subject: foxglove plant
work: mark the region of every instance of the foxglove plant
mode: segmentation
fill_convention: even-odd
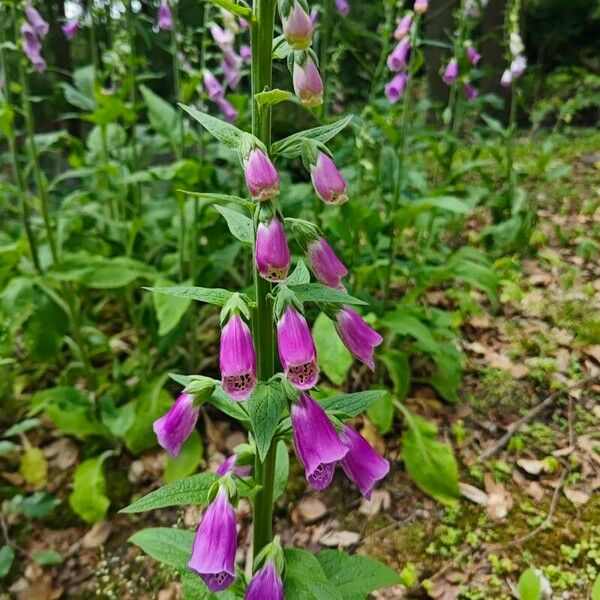
[[[273,536],[273,504],[285,487],[288,468],[287,443],[292,442],[310,485],[320,491],[332,483],[337,464],[366,497],[387,471],[387,460],[378,457],[363,438],[343,426],[387,392],[369,391],[328,398],[314,390],[319,380],[318,359],[305,308],[311,302],[336,320],[341,338],[360,360],[374,366],[374,350],[382,339],[351,306],[364,303],[345,292],[340,281],[348,272],[316,224],[286,217],[277,201],[281,184],[275,161],[301,157],[318,195],[326,202],[335,205],[347,200],[347,185],[324,146],[347,121],[302,132],[272,144],[270,116],[279,94],[269,94],[272,88],[273,40],[276,0],[254,0],[252,9],[231,2],[218,2],[249,23],[252,42],[252,130],[251,134],[188,106],[182,107],[223,144],[238,151],[250,197],[244,198],[213,194],[217,203],[232,202],[248,211],[247,215],[230,209],[226,212],[232,232],[254,257],[254,288],[251,294],[201,288],[171,288],[160,291],[221,305],[221,382],[197,375],[173,377],[184,386],[184,399],[156,423],[165,447],[180,448],[200,405],[206,402],[240,420],[249,431],[248,443],[242,444],[213,472],[207,472],[163,487],[125,509],[130,513],[165,505],[165,498],[176,491],[177,503],[195,502],[207,507],[195,535],[171,529],[141,531],[131,541],[147,549],[151,543],[161,559],[162,551],[156,535],[188,549],[190,559],[176,563],[183,571],[184,595],[228,590],[231,598],[253,600],[295,599],[294,581],[317,579],[324,597],[338,597],[335,568],[326,573],[304,550],[282,549],[278,538]],[[235,568],[237,537],[235,508],[240,497],[249,497],[253,509],[252,576],[248,579]],[[300,259],[292,274],[287,232],[293,233],[320,283],[311,283],[309,271]],[[377,565],[377,574],[359,588],[366,594],[381,586],[402,581],[384,565]],[[299,32],[293,18],[305,26],[304,13],[309,14],[304,0],[297,0],[302,11],[291,17],[294,1],[281,8],[289,31]],[[289,67],[315,59],[307,50],[296,51],[290,44],[287,57]],[[353,578],[343,553],[339,553],[339,570],[344,572],[344,586]],[[356,556],[351,563],[369,570],[373,561]],[[208,77],[213,96],[219,100],[220,91]],[[177,412],[182,415],[180,427],[174,423]]]

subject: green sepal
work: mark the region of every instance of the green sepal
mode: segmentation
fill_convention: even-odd
[[[248,321],[250,318],[250,311],[246,302],[239,293],[234,293],[229,299],[223,307],[220,313],[220,321],[222,325],[231,318],[234,314],[241,313]]]
[[[185,387],[183,391],[194,396],[194,406],[197,407],[209,401],[218,382],[211,378],[199,375],[190,376],[191,381]]]
[[[289,289],[285,284],[279,284],[276,289],[277,294],[276,296],[274,308],[274,317],[277,322],[280,319],[283,313],[288,306],[294,306],[302,313],[304,313],[303,304],[296,294]]]
[[[290,229],[295,238],[301,246],[306,247],[306,245],[322,236],[322,233],[316,225],[307,220],[294,218],[285,218],[285,223]]]

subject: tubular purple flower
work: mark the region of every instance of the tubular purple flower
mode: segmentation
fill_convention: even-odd
[[[348,306],[345,306],[336,314],[335,327],[338,334],[349,351],[360,361],[374,371],[374,348],[380,345],[383,340],[382,336],[365,322],[358,312]]]
[[[295,50],[305,50],[311,45],[314,26],[309,15],[298,1],[294,0],[292,7],[287,15],[282,15],[282,20],[283,32],[287,42]]]
[[[63,33],[68,40],[72,40],[77,33],[79,28],[79,24],[77,20],[72,20],[63,24],[61,28]]]
[[[473,101],[477,97],[479,93],[477,89],[472,85],[468,83],[464,85],[464,92],[466,97],[469,102]]]
[[[242,62],[241,57],[231,50],[229,50],[223,54],[221,65],[222,70],[229,87],[234,90],[238,85],[241,79],[241,74],[240,70]]]
[[[351,8],[349,3],[348,0],[335,0],[335,4],[339,14],[345,17],[346,16],[350,13]]]
[[[244,171],[246,184],[252,196],[262,201],[266,201],[271,199],[279,194],[280,179],[278,173],[275,168],[269,157],[258,148],[254,148],[250,153],[244,162]]]
[[[479,63],[482,57],[481,56],[473,46],[469,46],[467,49],[467,56],[472,65],[475,66]]]
[[[390,103],[394,104],[398,102],[402,97],[406,88],[408,80],[408,75],[403,72],[396,75],[385,87],[385,94]]]
[[[199,416],[200,408],[194,406],[194,396],[183,392],[177,399],[169,411],[154,422],[153,429],[157,437],[159,445],[169,452],[174,458],[177,458],[183,445],[194,429]]]
[[[428,0],[415,0],[414,6],[413,7],[414,11],[418,14],[424,14],[428,9]]]
[[[293,83],[295,94],[303,105],[310,107],[315,107],[323,104],[323,85],[319,70],[313,59],[309,56],[303,65],[297,62],[294,63],[293,72]]]
[[[332,423],[321,405],[305,393],[301,393],[299,400],[291,406],[291,418],[294,441],[297,455],[304,467],[307,481],[314,489],[323,490],[330,484],[333,478],[336,462],[343,459],[349,451],[342,443]]]
[[[272,561],[269,561],[258,571],[254,575],[245,593],[244,600],[284,600],[284,594],[283,583],[275,565]]]
[[[336,289],[345,290],[340,279],[347,275],[348,271],[347,269],[337,256],[325,238],[320,237],[315,240],[311,241],[307,246],[308,261],[315,275],[320,282],[328,286]]]
[[[277,336],[280,361],[284,369],[285,376],[292,385],[301,390],[309,390],[317,384],[319,376],[319,370],[316,351],[310,330],[306,320],[294,307],[288,306],[277,323]]]
[[[412,25],[413,17],[411,13],[408,13],[399,21],[394,33],[394,37],[396,40],[400,40],[404,38],[410,31]]]
[[[349,426],[345,426],[340,436],[343,444],[348,449],[348,453],[341,461],[341,465],[346,475],[359,489],[361,493],[368,501],[371,497],[372,491],[376,483],[388,474],[390,467],[389,462],[378,454],[360,434]]]
[[[251,60],[251,54],[252,56],[251,47],[247,44],[243,44],[240,48],[240,55],[243,61],[246,62],[250,62]]]
[[[157,16],[157,25],[160,30],[169,31],[173,29],[174,25],[171,10],[169,5],[167,1],[163,0],[159,6]]]
[[[312,183],[316,193],[326,204],[335,205],[340,205],[344,203],[348,200],[347,191],[347,184],[344,178],[337,168],[332,159],[323,152],[319,151],[317,158],[316,164],[310,167]]]
[[[257,230],[256,241],[256,263],[262,278],[274,283],[283,281],[287,276],[290,266],[290,253],[284,229],[282,223],[276,218],[272,218],[269,224],[259,223]]]
[[[518,55],[513,60],[510,65],[510,72],[512,76],[513,80],[515,80],[521,77],[526,69],[527,65],[527,61],[526,57],[522,55]]]
[[[219,26],[215,24],[210,29],[211,35],[216,44],[220,47],[223,51],[230,48],[233,43],[234,39],[234,34],[230,30],[224,29]]]
[[[41,55],[41,44],[33,28],[30,23],[26,22],[22,24],[20,31],[21,32],[23,47],[23,51],[30,61],[35,70],[42,72],[46,69],[47,65],[45,60]]]
[[[513,80],[513,76],[510,70],[511,69],[506,69],[503,73],[501,77],[500,84],[504,87],[508,87],[512,84]]]
[[[457,80],[459,72],[458,65],[456,58],[452,58],[448,63],[442,76],[443,82],[447,85],[451,85]]]
[[[233,454],[223,461],[215,471],[216,475],[223,476],[228,473],[232,473],[240,477],[245,477],[249,476],[252,470],[252,465],[242,466],[236,466],[237,456],[236,454]]]
[[[49,25],[43,18],[37,10],[29,3],[24,9],[25,15],[29,23],[35,32],[41,39],[45,38],[49,31]]]
[[[219,100],[224,98],[224,89],[216,77],[210,71],[206,70],[203,73],[203,82],[204,88],[210,100],[215,101]]]
[[[406,67],[409,53],[411,46],[409,37],[403,37],[388,57],[387,62],[388,68],[393,72],[398,72]]]
[[[228,123],[233,123],[237,120],[238,114],[237,110],[233,106],[230,102],[223,98],[216,100],[216,102],[223,116]]]
[[[233,399],[237,401],[242,401],[247,399],[255,389],[257,381],[256,372],[256,356],[251,334],[247,325],[238,314],[234,314],[222,329],[220,343],[220,366],[223,390]]]
[[[236,518],[234,509],[229,500],[227,489],[223,485],[219,490],[216,497],[206,510],[196,534],[191,558],[188,563],[188,567],[199,574],[211,592],[221,591],[229,587],[235,579],[235,557],[237,546]]]

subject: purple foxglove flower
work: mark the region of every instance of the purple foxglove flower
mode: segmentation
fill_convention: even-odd
[[[171,10],[169,5],[167,1],[163,0],[159,6],[157,16],[157,24],[158,28],[165,31],[169,31],[173,29],[174,25]]]
[[[343,290],[345,289],[341,282],[341,278],[347,275],[348,271],[347,269],[337,256],[325,238],[320,237],[315,240],[310,242],[307,247],[308,260],[315,275],[320,282],[330,287]]]
[[[408,13],[399,21],[394,33],[394,37],[396,40],[400,40],[404,38],[410,31],[412,25],[413,17],[411,13]]]
[[[259,148],[254,148],[244,162],[244,171],[246,184],[252,196],[262,201],[269,200],[279,194],[279,190],[280,178],[274,166],[268,156],[263,153]]]
[[[501,78],[500,83],[503,87],[508,87],[512,84],[513,80],[513,76],[510,70],[511,69],[506,69],[503,73]]]
[[[310,17],[313,28],[317,26],[318,22],[318,9],[314,6],[312,10],[311,9]]]
[[[448,63],[442,76],[443,82],[447,85],[451,85],[457,80],[459,72],[458,65],[456,58],[452,58]]]
[[[188,567],[199,574],[211,592],[221,591],[229,587],[235,579],[235,557],[237,546],[236,518],[234,509],[230,502],[226,487],[221,487],[214,500],[207,508],[197,531],[191,556]]]
[[[299,400],[291,406],[291,417],[294,442],[297,454],[304,467],[308,483],[317,490],[323,490],[330,484],[333,478],[336,462],[343,459],[349,451],[342,443],[332,423],[321,405],[305,393],[301,393]]]
[[[248,21],[246,19],[240,18],[238,20],[239,25],[242,30],[247,30],[249,27]]]
[[[256,356],[250,331],[247,325],[238,314],[234,314],[222,329],[220,343],[220,366],[223,390],[232,398],[237,401],[242,401],[247,399],[256,387],[257,380],[256,373]]]
[[[408,37],[403,37],[388,57],[387,62],[388,67],[392,72],[397,72],[405,68],[407,64],[408,55],[411,47],[410,40]]]
[[[295,94],[303,105],[310,107],[315,107],[323,104],[323,85],[319,70],[313,59],[309,56],[304,64],[294,63],[293,72],[293,83]]]
[[[382,343],[383,339],[374,329],[370,327],[356,311],[348,306],[344,306],[336,315],[335,327],[338,334],[349,351],[360,361],[374,371],[374,348],[378,346]]]
[[[287,276],[290,266],[290,253],[284,229],[278,218],[272,218],[269,224],[259,223],[257,230],[256,241],[256,263],[262,278],[274,283],[283,281]]]
[[[284,600],[284,594],[283,583],[275,565],[272,561],[269,561],[258,571],[254,575],[245,593],[244,600]]]
[[[394,104],[398,102],[403,95],[408,81],[408,75],[403,72],[396,75],[385,87],[385,94],[390,103]]]
[[[41,54],[41,44],[33,28],[30,23],[26,22],[20,28],[23,46],[23,51],[30,61],[35,70],[42,72],[46,69],[47,65]]]
[[[230,123],[234,123],[237,119],[238,115],[237,111],[230,102],[223,98],[216,100],[218,107],[226,121]]]
[[[39,36],[41,39],[45,38],[49,31],[49,25],[43,18],[37,10],[29,3],[24,9],[26,18],[38,37]]]
[[[160,418],[153,422],[153,429],[158,439],[158,444],[170,453],[175,458],[177,458],[183,445],[194,429],[199,415],[200,407],[194,407],[194,396],[183,392],[177,399],[169,411]]]
[[[295,50],[305,50],[311,45],[314,26],[309,15],[298,1],[294,0],[292,7],[287,15],[282,15],[282,20],[283,32],[287,42]]]
[[[475,66],[479,63],[482,57],[481,56],[477,51],[475,47],[471,46],[470,45],[467,49],[467,56],[472,65]]]
[[[79,28],[79,24],[77,20],[71,20],[62,25],[62,31],[65,36],[68,40],[72,40],[77,33]]]
[[[305,318],[293,306],[288,306],[277,323],[277,335],[279,355],[285,375],[289,382],[297,388],[303,390],[308,390],[315,386],[319,377],[316,351],[310,330]]]
[[[472,85],[468,83],[464,85],[464,92],[466,97],[469,102],[473,101],[477,97],[479,93],[477,89]]]
[[[210,100],[215,101],[219,100],[224,98],[224,90],[222,86],[216,77],[209,70],[205,70],[203,74],[203,82],[205,90]]]
[[[526,57],[522,55],[518,55],[513,60],[510,65],[510,70],[513,80],[520,78],[523,74],[527,66],[527,62]]]
[[[232,473],[240,477],[246,477],[250,475],[252,469],[252,465],[242,466],[236,466],[237,456],[236,454],[232,454],[232,455],[223,461],[216,470],[215,473],[220,476],[223,476],[228,473]]]
[[[339,171],[331,158],[324,153],[319,151],[317,158],[316,164],[310,167],[312,183],[316,193],[326,204],[336,205],[340,205],[348,201],[346,181]]]
[[[346,475],[352,482],[356,484],[363,496],[368,500],[371,498],[372,491],[376,483],[388,474],[390,467],[389,462],[378,454],[364,438],[356,431],[348,426],[344,426],[343,432],[340,436],[343,444],[348,449],[348,453],[341,461],[341,465]]]
[[[230,52],[224,54],[221,63],[221,68],[230,89],[236,89],[241,79],[240,64],[241,66],[241,58],[231,50]],[[233,57],[239,59],[239,63]]]
[[[428,9],[428,0],[415,0],[414,7],[413,5],[414,11],[418,14],[424,14]]]
[[[234,34],[230,31],[222,28],[215,24],[210,29],[212,37],[216,44],[223,50],[229,49],[233,43],[234,39]]]
[[[243,61],[247,63],[251,61],[251,54],[252,56],[251,47],[247,44],[243,44],[240,48],[240,55]]]
[[[348,15],[351,9],[350,5],[348,1],[349,0],[335,0],[335,4],[338,11],[340,15],[344,16],[344,17]]]

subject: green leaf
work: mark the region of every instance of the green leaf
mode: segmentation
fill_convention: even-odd
[[[438,350],[438,343],[434,338],[429,327],[416,317],[399,309],[398,312],[388,313],[382,320],[382,324],[394,333],[401,335],[410,335],[419,341],[422,350],[430,354],[435,354]]]
[[[100,415],[102,422],[110,431],[115,437],[122,437],[127,432],[134,422],[135,416],[135,406],[133,402],[129,402],[119,407],[115,405],[114,398],[107,393],[100,399]]]
[[[273,502],[275,502],[284,492],[286,488],[289,475],[289,457],[286,445],[284,440],[279,440],[276,452],[276,461],[274,481]]]
[[[254,96],[257,102],[260,107],[267,105],[274,105],[292,98],[292,92],[276,89],[267,91],[258,93]]]
[[[330,304],[339,304],[366,305],[367,303],[351,296],[344,292],[331,288],[320,283],[308,283],[304,284],[289,286],[289,289],[295,293],[302,302],[316,302]]]
[[[83,462],[77,467],[74,478],[73,490],[69,497],[70,506],[86,523],[97,523],[104,518],[110,505],[110,501],[106,495],[106,483],[103,470],[103,463],[110,453],[105,453],[100,456],[88,459]]]
[[[41,449],[33,446],[31,446],[26,449],[21,458],[19,473],[27,483],[35,487],[40,487],[45,483],[47,475],[48,467],[47,462]]]
[[[237,150],[241,140],[244,135],[248,135],[236,127],[226,122],[199,111],[193,107],[180,104],[181,108],[187,112],[191,117],[197,121],[214,137],[224,145],[232,149]]]
[[[418,487],[439,501],[445,504],[454,504],[459,496],[458,479],[458,467],[451,448],[447,445],[436,440],[437,427],[418,416],[411,413],[400,403],[396,403],[397,407],[401,409],[409,429],[404,433],[402,441],[402,456],[409,474]]]
[[[294,270],[288,277],[284,283],[288,286],[298,286],[298,285],[310,283],[310,273],[303,260],[299,260]]]
[[[206,506],[208,493],[210,488],[218,478],[213,472],[205,472],[167,484],[135,501],[130,505],[120,511],[123,513],[138,513],[173,506],[189,505],[192,504],[202,506]]]
[[[345,600],[335,587],[328,579],[319,561],[308,551],[297,549],[285,549],[284,553],[286,566],[285,571],[284,585],[285,597],[294,600]]]
[[[591,600],[600,600],[600,575],[598,575],[593,585],[591,593]]]
[[[51,513],[54,508],[60,504],[60,501],[45,492],[37,492],[24,498],[21,494],[12,497],[9,507],[9,512],[22,513],[29,517],[44,517]]]
[[[522,600],[539,600],[541,596],[541,583],[539,578],[532,568],[529,568],[523,572],[519,579],[518,585],[519,599]]]
[[[159,324],[159,328],[158,332],[159,336],[163,336],[169,333],[175,328],[186,313],[192,301],[191,298],[180,297],[157,293],[152,296],[154,306]],[[172,283],[162,280],[159,285],[168,287]]]
[[[314,323],[312,331],[314,341],[317,351],[318,360],[320,368],[333,383],[340,386],[344,383],[348,372],[353,363],[353,358],[339,337],[333,323],[324,313],[320,313]]]
[[[316,557],[329,581],[334,585],[341,596],[345,600],[364,600],[371,592],[396,585],[401,584],[402,580],[399,574],[385,564],[370,558],[362,556],[351,556],[344,552],[332,550],[319,552]]]
[[[15,549],[11,546],[2,546],[0,549],[0,579],[5,577],[9,572],[13,563],[15,556]]]
[[[21,448],[18,445],[8,441],[0,441],[0,457],[7,455],[7,454],[15,452],[19,450]]]
[[[246,6],[242,6],[238,4],[233,0],[209,0],[214,4],[226,10],[231,13],[236,15],[244,19],[249,19],[252,15],[251,9]]]
[[[163,294],[175,297],[191,299],[215,305],[220,307],[224,306],[233,293],[221,288],[208,288],[188,286],[177,286],[175,287],[148,287],[144,288],[154,293]]]
[[[33,556],[33,560],[38,564],[43,566],[50,565],[55,565],[59,564],[63,562],[63,558],[61,554],[55,551],[51,550],[42,550],[37,552]]]
[[[216,193],[197,192],[186,190],[176,190],[191,196],[192,196],[204,201],[207,205],[218,203],[233,203],[249,209],[255,209],[256,205],[252,202],[238,196]]]
[[[387,393],[371,405],[367,410],[367,415],[369,419],[379,430],[383,434],[387,433],[391,428],[393,421],[394,412],[393,401],[391,393]]]
[[[84,94],[71,85],[65,82],[61,82],[57,84],[62,88],[66,101],[73,106],[87,112],[93,112],[97,107],[95,100],[91,97]]]
[[[248,410],[253,433],[254,433],[256,445],[260,460],[264,461],[270,446],[273,437],[278,426],[281,415],[287,406],[287,401],[279,383],[260,383],[248,401]]]
[[[399,350],[393,349],[386,349],[380,356],[380,358],[387,368],[389,376],[392,381],[395,395],[398,400],[403,400],[408,393],[410,381],[410,368],[407,354]]]
[[[144,85],[139,86],[141,92],[148,109],[148,116],[150,123],[155,131],[160,134],[174,146],[177,144],[177,139],[180,129],[180,121],[181,117],[171,105]]]
[[[454,196],[432,196],[415,201],[410,204],[413,206],[431,208],[435,208],[462,215],[469,214],[472,209],[463,201],[459,198]]]
[[[323,407],[329,412],[335,413],[350,418],[356,417],[367,409],[372,404],[389,393],[385,390],[368,390],[365,391],[329,397],[320,401]]]
[[[248,217],[239,212],[224,206],[214,205],[214,208],[223,216],[226,221],[230,231],[237,239],[245,243],[252,244],[254,240],[254,230],[252,220]]]
[[[30,430],[40,425],[40,420],[36,418],[30,418],[22,421],[13,425],[3,433],[2,437],[6,438],[10,437],[17,436]]]
[[[190,558],[195,535],[194,537],[194,532],[165,527],[144,529],[136,533],[129,538],[129,542],[135,544],[151,557],[160,562],[180,570],[187,570],[187,564]]]
[[[178,457],[174,459],[169,455],[163,475],[164,482],[169,483],[174,482],[182,479],[195,472],[202,461],[203,455],[203,448],[202,441],[198,432],[194,430],[184,444]]]
[[[222,390],[221,386],[217,386],[211,398],[210,403],[222,412],[235,419],[242,422],[249,422],[249,418],[245,408],[244,403],[237,402],[233,400]]]

